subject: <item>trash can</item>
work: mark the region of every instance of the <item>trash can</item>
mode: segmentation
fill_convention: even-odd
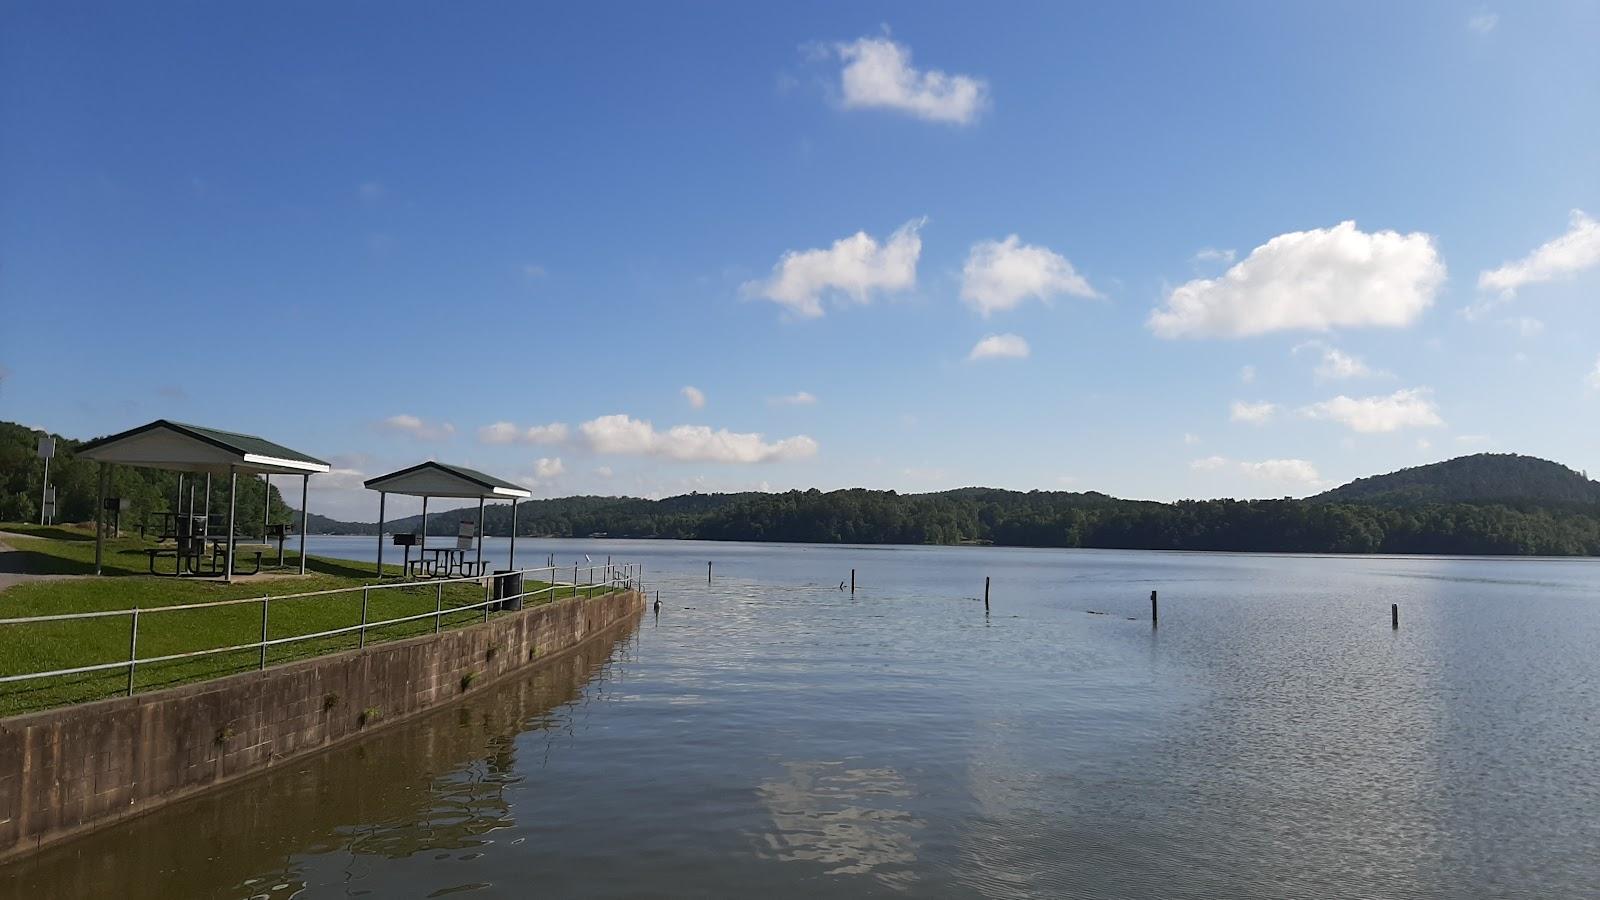
[[[521,572],[512,570],[495,570],[494,575],[493,598],[495,602],[492,608],[516,611],[522,609],[523,578]]]

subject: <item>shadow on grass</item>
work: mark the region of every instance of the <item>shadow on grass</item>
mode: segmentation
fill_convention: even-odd
[[[30,537],[76,542],[93,542],[94,538],[93,534],[77,530],[71,530],[56,526],[41,526],[22,524],[7,524],[2,530]]]

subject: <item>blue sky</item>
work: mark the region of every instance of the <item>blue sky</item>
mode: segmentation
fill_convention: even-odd
[[[529,4],[5,4],[0,21],[0,416],[83,438],[166,417],[261,434],[336,462],[312,508],[371,519],[359,479],[434,456],[533,483],[541,496],[858,486],[920,491],[967,485],[1086,490],[1148,498],[1302,495],[1353,477],[1484,450],[1515,450],[1600,469],[1600,55],[1600,3],[1535,4],[647,5],[538,8]]]

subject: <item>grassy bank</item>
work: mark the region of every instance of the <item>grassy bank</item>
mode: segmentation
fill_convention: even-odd
[[[138,656],[144,658],[257,642],[262,634],[262,604],[252,603],[160,612],[161,607],[364,587],[375,583],[373,565],[308,555],[307,575],[229,584],[211,580],[149,576],[145,549],[157,545],[134,536],[107,542],[104,559],[106,576],[30,582],[0,592],[0,619],[139,607]],[[130,616],[0,626],[0,676],[127,661],[131,635]],[[399,583],[399,566],[386,566],[387,586],[367,592],[367,621],[433,613],[442,603],[441,628],[458,627],[483,620],[483,610],[460,608],[484,600],[484,589],[474,582],[441,586],[432,582]],[[86,575],[93,572],[94,541],[91,530],[0,523],[0,530],[27,537],[6,538],[27,572],[38,574]],[[123,694],[129,689],[127,668],[0,685],[0,716]],[[362,620],[362,591],[272,600],[267,605],[267,636],[272,640],[358,625]],[[136,666],[134,688],[143,691],[259,668],[261,651],[252,649]],[[359,634],[351,633],[269,647],[267,665],[358,647]],[[432,632],[436,621],[432,615],[421,620],[367,629],[367,643],[395,640]],[[524,591],[548,587],[544,582],[526,582]],[[298,556],[290,553],[285,560],[298,569]]]

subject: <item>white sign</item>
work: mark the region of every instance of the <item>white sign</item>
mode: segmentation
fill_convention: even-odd
[[[38,440],[38,457],[45,459],[49,459],[53,457],[55,452],[55,439],[49,435],[41,435]]]

